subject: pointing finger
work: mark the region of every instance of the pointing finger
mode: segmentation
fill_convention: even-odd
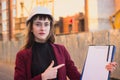
[[[49,68],[53,67],[54,63],[53,59],[52,61],[48,68]]]
[[[64,66],[66,64],[60,64],[60,65],[53,67],[56,69],[58,69]]]

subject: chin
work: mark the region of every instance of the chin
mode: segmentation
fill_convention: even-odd
[[[40,38],[39,41],[46,41],[46,39],[44,38]]]

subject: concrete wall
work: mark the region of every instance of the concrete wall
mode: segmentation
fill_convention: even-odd
[[[93,1],[89,0],[86,0],[87,6],[86,7],[88,11],[87,10],[88,21],[88,25],[89,31],[93,32],[94,31],[108,30],[112,28],[110,24],[109,18],[114,12],[115,14],[115,1],[113,0],[91,0]]]

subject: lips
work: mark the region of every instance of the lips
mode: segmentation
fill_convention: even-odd
[[[40,35],[44,35],[46,33],[39,33]]]

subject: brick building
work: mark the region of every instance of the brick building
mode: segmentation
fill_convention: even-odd
[[[0,21],[2,23],[0,23],[2,26],[2,28],[0,28],[1,33],[2,31],[1,39],[5,41],[10,40],[14,37],[14,30],[15,24],[14,23],[16,15],[16,0],[0,0],[0,11],[1,9],[0,14],[1,12],[0,16],[1,14],[0,18],[1,16]]]
[[[1,21],[2,17],[2,6],[1,8],[2,5],[0,0],[0,40],[2,40],[2,19]]]
[[[85,31],[85,28],[84,23],[85,25],[84,18],[84,14],[83,13],[79,13],[77,14],[76,14],[72,16],[63,17],[59,18],[59,21],[56,21],[55,24],[55,33],[58,34],[63,34],[76,33]]]

